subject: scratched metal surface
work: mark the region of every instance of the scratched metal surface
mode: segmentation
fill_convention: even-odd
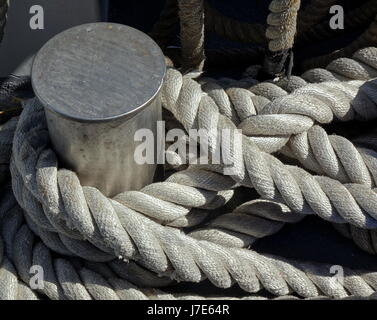
[[[64,116],[82,121],[99,121],[113,119],[139,111],[159,92],[165,72],[165,66],[164,57],[160,49],[151,38],[138,30],[127,26],[113,23],[98,23],[78,26],[68,30],[54,37],[41,49],[35,58],[33,66],[32,81],[34,91],[44,106]]]

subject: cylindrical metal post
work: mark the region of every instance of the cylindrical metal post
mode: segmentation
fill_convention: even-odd
[[[32,71],[32,85],[37,97],[45,108],[48,127],[53,146],[64,166],[76,171],[82,184],[96,187],[106,195],[111,196],[126,190],[136,190],[152,182],[156,164],[138,164],[134,158],[135,149],[140,142],[135,142],[134,135],[138,129],[149,129],[153,134],[153,150],[158,154],[157,145],[163,145],[157,142],[157,121],[161,119],[161,104],[159,95],[165,72],[165,64],[164,57],[159,47],[145,34],[135,29],[123,25],[106,23],[95,23],[72,28],[54,37],[38,53],[34,61]]]

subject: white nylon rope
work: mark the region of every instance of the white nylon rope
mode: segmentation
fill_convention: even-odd
[[[373,188],[376,184],[376,156],[372,149],[355,146],[345,138],[328,135],[319,125],[334,121],[371,120],[377,117],[375,78],[377,74],[376,48],[367,48],[356,53],[352,59],[337,59],[326,68],[309,71],[302,76],[275,82],[256,83],[251,79],[196,82],[193,74],[182,75],[178,70],[169,69],[162,95],[164,105],[186,129],[205,129],[216,134],[222,129],[243,129],[244,139],[238,147],[244,152],[241,156],[233,155],[235,170],[232,176],[222,175],[223,166],[193,166],[172,175],[164,182],[151,184],[139,191],[125,192],[110,200],[94,188],[81,186],[75,172],[59,168],[56,156],[50,148],[43,109],[35,99],[28,101],[15,129],[17,118],[0,127],[0,143],[3,148],[0,158],[1,180],[5,182],[14,137],[11,163],[12,187],[18,205],[9,191],[3,189],[6,199],[0,210],[2,240],[0,244],[0,299],[39,298],[28,288],[31,265],[42,265],[46,277],[45,286],[37,292],[53,299],[160,299],[191,298],[193,295],[173,295],[157,289],[140,289],[131,280],[152,287],[160,287],[176,281],[198,282],[207,279],[220,288],[228,288],[237,283],[246,292],[255,293],[264,288],[274,295],[286,297],[293,293],[305,298],[325,296],[338,298],[373,297],[377,286],[377,274],[373,272],[345,269],[345,283],[333,283],[329,277],[329,265],[298,262],[261,254],[245,248],[257,239],[277,232],[284,224],[297,222],[308,214],[316,214],[329,221],[343,224],[362,240],[362,233],[351,230],[374,230],[377,226],[377,196]],[[290,30],[281,30],[274,25],[283,27],[282,19],[295,21],[299,0],[272,1],[267,34],[271,40],[270,45],[286,45],[293,41],[296,25],[286,25]],[[222,207],[233,195],[233,189],[241,185],[255,188],[262,198],[243,204],[230,213],[221,215],[202,226],[210,211]],[[189,15],[183,20],[200,19],[187,30],[198,29],[195,47],[183,51],[187,54],[198,49],[197,55],[186,56],[184,68],[201,68],[204,60],[203,49],[203,7],[198,14]],[[324,176],[313,176],[299,167],[286,165],[270,154],[279,150],[300,161],[307,168]],[[189,11],[180,0],[181,17]],[[192,232],[184,233],[185,227],[195,227]],[[209,147],[215,148],[213,138]]]
[[[20,121],[18,130],[20,130],[16,134],[15,145],[14,143],[15,151],[14,155],[17,163],[18,152],[17,149],[15,148],[21,148],[19,149],[24,151],[22,152],[23,156],[22,155],[23,160],[21,165],[21,170],[25,172],[24,173],[23,177],[21,176],[22,177],[24,181],[20,181],[26,184],[26,189],[23,190],[27,192],[20,193],[16,190],[21,187],[20,184],[17,179],[17,169],[20,169],[18,166],[16,170],[16,166],[14,162],[12,162],[12,169],[14,181],[15,181],[13,185],[15,190],[16,196],[17,197],[19,197],[21,193],[22,195],[23,193],[22,199],[23,197],[22,202],[19,198],[18,200],[21,205],[25,198],[25,194],[29,194],[26,190],[29,190],[27,188],[31,188],[30,192],[40,198],[38,195],[38,188],[42,187],[38,185],[38,181],[45,181],[43,175],[45,174],[41,171],[40,174],[33,173],[32,171],[35,170],[35,165],[30,165],[34,162],[38,160],[38,154],[48,153],[43,150],[45,146],[46,140],[42,141],[42,145],[38,148],[38,137],[40,133],[44,131],[43,125],[39,128],[40,124],[43,124],[43,120],[39,119],[36,115],[40,114],[39,115],[39,118],[42,112],[38,111],[34,111],[33,108],[36,108],[38,110],[38,106],[33,105],[33,103],[26,107],[26,109],[24,113],[21,117],[22,121]],[[65,226],[64,225],[61,221],[55,219],[54,215],[54,211],[55,210],[50,207],[48,207],[47,206],[44,202],[45,209],[47,207],[47,208],[44,213],[47,211],[48,217],[49,218],[45,221],[48,221],[47,226],[39,221],[37,221],[46,228],[52,228],[54,231],[57,226],[57,229],[63,233],[67,233],[68,234],[64,236],[68,236],[72,238],[79,236],[78,233],[74,232]],[[102,249],[105,247],[106,251],[110,250],[106,246],[110,246],[108,245],[110,244],[105,241],[104,243],[99,243],[103,240],[95,237],[98,236],[97,232],[99,232],[103,234],[105,232],[114,233],[119,232],[124,235],[122,236],[126,238],[126,234],[123,234],[121,230],[116,231],[111,229],[111,225],[106,225],[106,221],[103,221],[103,220],[102,216],[97,216],[94,218],[99,220],[96,220],[97,226],[99,221],[101,222],[99,223],[105,223],[104,228],[99,231],[97,230],[93,230],[94,234],[89,235],[89,238],[87,234],[86,237],[96,244],[100,246],[98,247]],[[94,200],[97,206],[100,205],[106,205],[101,199],[99,203],[98,202],[98,198],[96,200],[96,197],[101,198],[99,194],[91,188],[87,188],[86,192],[84,196],[88,197],[86,200],[87,202],[89,197],[90,201]],[[193,171],[191,171],[190,175],[186,172],[185,174],[179,173],[177,174],[181,175],[181,179],[185,179],[191,184],[193,184],[197,186],[198,184],[202,183],[201,186],[203,186],[203,182],[200,182],[198,178],[193,180],[191,176]],[[29,130],[33,127],[32,126],[30,127],[31,124],[34,120],[37,124],[34,130],[31,131],[22,131],[25,130],[20,123],[22,124],[25,118],[29,121],[29,122],[25,124],[26,128],[29,126]],[[154,271],[161,272],[161,267],[160,269],[153,265],[154,261],[150,261],[146,263],[149,267],[153,266],[152,270],[154,269]],[[121,252],[122,251],[126,252],[127,254],[127,250],[131,250],[131,258],[135,253],[132,254],[133,250],[132,248],[123,248],[121,247],[117,249]],[[67,179],[70,175],[67,170],[62,170],[64,171],[62,177],[63,179]],[[53,186],[49,185],[49,188],[44,187],[43,189],[45,193],[51,190],[52,190]],[[34,212],[30,215],[29,211],[28,214],[35,219],[37,219]],[[50,203],[48,205],[51,206],[51,202],[52,200],[52,205],[57,200],[49,199]],[[42,157],[41,157],[39,161],[46,161],[46,156]],[[38,170],[40,168],[46,167],[45,165],[37,165]],[[231,188],[233,184],[228,184],[226,189],[227,189]],[[39,219],[43,219],[43,215],[40,215],[40,211],[39,214]],[[118,204],[112,202],[112,205],[118,207]],[[38,209],[38,205],[35,206],[35,210],[37,213]],[[31,198],[26,198],[28,202],[32,201]],[[216,283],[216,280],[213,277],[212,281]],[[75,221],[70,221],[74,226]],[[67,199],[63,199],[63,203],[66,202]],[[96,209],[91,207],[92,212]],[[143,242],[143,238],[138,240]],[[208,275],[212,276],[208,271],[207,277]],[[116,248],[112,248],[113,250],[117,250]],[[188,276],[187,272],[184,276]],[[50,166],[53,162],[50,161]],[[76,192],[74,192],[74,194],[79,194]],[[28,207],[34,207],[29,205],[28,205]],[[169,243],[173,242],[175,241],[169,241]],[[71,179],[70,179],[70,181],[75,181]],[[216,191],[220,191],[217,188]],[[143,258],[147,258],[145,255]],[[148,257],[149,260],[152,257]],[[38,133],[38,130],[35,129],[40,129]],[[96,195],[93,195],[93,191],[94,193]],[[25,177],[26,177],[26,181],[25,182]],[[54,171],[53,167],[51,167]],[[188,181],[187,177],[189,177]],[[77,239],[75,240],[79,240],[81,239]],[[178,265],[177,263],[175,267]],[[34,144],[37,143],[37,145]],[[46,197],[49,198],[49,196]],[[158,256],[155,257],[158,258]],[[50,176],[51,178],[51,173]],[[64,181],[66,180],[61,180]],[[62,189],[62,184],[61,187]],[[52,220],[53,222],[50,221]]]
[[[100,264],[101,267],[83,264],[78,260],[67,260],[67,258],[52,258],[47,247],[37,240],[27,226],[22,223],[22,212],[17,208],[6,214],[3,219],[7,220],[7,226],[11,227],[7,234],[8,253],[12,258],[22,280],[29,284],[30,278],[29,270],[32,265],[42,266],[45,273],[44,287],[37,291],[53,299],[109,299],[113,300],[124,299],[182,299],[195,298],[199,296],[185,295],[171,295],[157,289],[142,289],[121,278],[110,268]],[[304,264],[290,261],[289,263],[281,259],[265,256],[266,261],[270,261],[278,267],[293,292],[297,292],[304,297],[319,297],[319,293],[322,292],[331,297],[340,298],[349,296],[349,294],[366,297],[372,295],[377,284],[377,277],[375,273],[367,272],[360,273],[362,277],[356,275],[353,271],[346,269],[346,274],[344,286],[338,285],[334,286],[331,279],[322,272],[329,266],[317,264]],[[21,283],[14,282],[13,286],[9,286],[10,281],[17,279],[14,274],[4,273],[4,269],[8,266],[3,264],[0,270],[0,283],[6,283],[9,295],[8,299],[17,298],[15,293],[25,286]],[[36,298],[35,295],[28,298]],[[255,298],[253,295],[248,298]],[[300,268],[306,271],[300,271]]]

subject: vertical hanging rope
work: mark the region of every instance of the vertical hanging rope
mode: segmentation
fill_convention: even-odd
[[[204,1],[205,13],[205,22],[206,30],[215,33],[221,37],[234,41],[257,44],[265,44],[266,40],[265,36],[265,32],[266,28],[264,24],[249,23],[232,18],[225,15],[220,12],[215,8],[207,1]]]
[[[7,18],[8,4],[8,0],[0,0],[0,44],[4,36],[4,32],[6,24]]]
[[[297,13],[300,7],[300,0],[273,0],[269,7],[270,13],[268,16],[267,21],[268,27],[266,31],[266,36],[269,40],[264,65],[264,71],[269,75],[277,75],[284,71],[287,59],[291,52],[293,45],[296,32],[297,17]],[[289,76],[292,65],[288,67],[287,73]]]
[[[163,50],[165,49],[168,44],[179,21],[178,16],[178,11],[177,0],[166,0],[165,5],[160,15],[159,20],[155,24],[152,29],[150,35]]]
[[[205,59],[204,48],[204,9],[203,0],[178,0],[181,33],[182,59],[182,67],[184,72],[192,70],[201,71],[203,68]]]

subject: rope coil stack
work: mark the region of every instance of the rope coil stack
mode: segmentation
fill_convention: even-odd
[[[43,106],[35,99],[25,101],[22,114],[0,127],[2,196],[0,206],[0,299],[131,299],[211,299],[220,296],[201,296],[200,292],[178,293],[170,288],[180,282],[198,283],[207,280],[214,286],[224,290],[237,285],[243,292],[244,299],[265,299],[257,295],[263,290],[274,296],[286,299],[340,298],[357,299],[376,299],[377,271],[344,269],[344,282],[334,281],[328,264],[298,261],[257,252],[252,247],[257,240],[276,233],[287,223],[297,223],[308,215],[315,215],[334,224],[341,233],[352,238],[363,249],[375,255],[377,244],[377,156],[373,136],[353,141],[338,135],[329,135],[322,126],[333,124],[377,119],[377,47],[367,47],[359,50],[350,57],[333,60],[327,67],[308,70],[303,75],[260,82],[249,77],[239,80],[200,77],[204,63],[205,4],[200,0],[178,1],[177,11],[181,19],[183,58],[182,72],[174,67],[168,68],[162,92],[163,106],[187,132],[191,129],[203,129],[214,134],[209,141],[210,150],[216,149],[216,137],[223,129],[242,130],[242,138],[234,148],[242,153],[231,153],[233,166],[232,175],[225,174],[226,165],[194,165],[176,170],[163,182],[155,182],[138,191],[127,191],[109,199],[94,187],[81,186],[76,173],[61,167],[50,143]],[[284,43],[284,50],[291,48],[296,30],[296,16],[300,1],[275,1],[269,6],[273,13],[285,12],[279,16],[270,15],[269,22],[284,25],[271,40]],[[232,212],[216,213],[234,198],[235,192],[240,186],[256,190],[260,198],[239,204]],[[33,287],[32,266],[40,266],[44,272],[43,286]],[[180,168],[180,155],[170,153]],[[196,13],[188,14],[193,5],[197,7]],[[294,19],[294,23],[286,25],[284,21]],[[314,17],[310,25],[320,20]],[[227,300],[235,297],[221,295]]]

